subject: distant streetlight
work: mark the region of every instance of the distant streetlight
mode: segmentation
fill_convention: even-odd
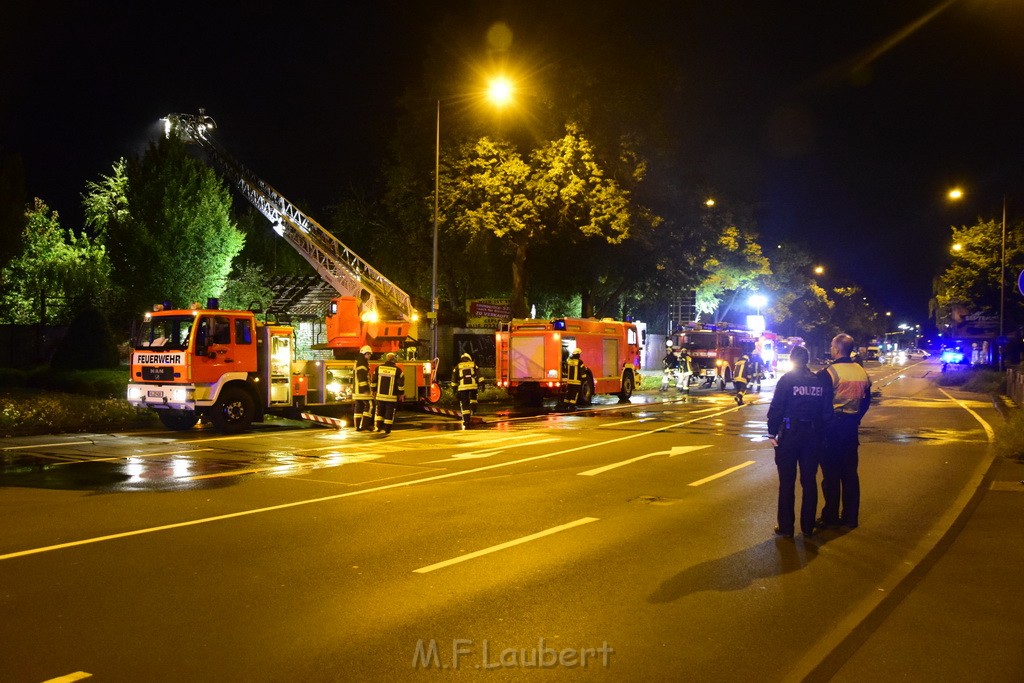
[[[814,273],[817,275],[823,275],[825,271],[824,267],[820,265],[819,265],[814,268]]]
[[[440,137],[441,115],[441,98],[436,103],[435,158],[435,171],[432,266],[431,313],[431,362],[436,363],[438,350],[438,319],[439,303],[437,291],[438,255],[439,182]],[[487,99],[497,106],[503,106],[511,101],[514,91],[513,84],[505,77],[495,77],[490,80],[487,89]]]
[[[749,305],[755,308],[757,315],[760,315],[760,309],[765,306],[767,302],[767,298],[763,295],[759,294],[754,294],[749,297],[748,302]]]
[[[705,202],[705,206],[710,207],[708,208],[715,206],[716,202],[717,201],[713,198],[707,198]]]

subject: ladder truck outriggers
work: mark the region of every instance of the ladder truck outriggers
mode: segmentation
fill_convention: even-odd
[[[167,133],[200,146],[247,200],[269,220],[275,232],[286,240],[339,295],[330,302],[325,321],[326,341],[312,348],[333,350],[334,360],[303,360],[294,358],[293,327],[260,322],[252,311],[220,310],[214,302],[177,309],[160,305],[147,315],[133,346],[127,398],[133,406],[154,408],[166,427],[184,431],[205,417],[221,432],[241,432],[270,413],[296,417],[304,411],[323,414],[338,413],[351,401],[355,360],[360,349],[369,346],[376,358],[391,351],[407,358],[398,362],[405,375],[404,395],[407,399],[434,403],[442,394],[436,380],[437,360],[415,360],[418,315],[410,296],[224,150],[211,135],[217,124],[201,109],[198,115],[172,114],[164,119]]]

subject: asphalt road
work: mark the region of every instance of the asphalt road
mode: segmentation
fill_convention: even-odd
[[[764,423],[772,385],[741,409],[724,392],[641,394],[625,405],[606,402],[572,415],[488,416],[481,427],[462,432],[451,418],[403,414],[390,438],[327,430],[266,427],[232,438],[201,431],[19,438],[0,441],[0,649],[0,681],[35,681],[90,675],[96,680],[388,681],[486,674],[500,681],[538,675],[616,680],[784,680],[798,678],[818,662],[892,589],[948,525],[985,458],[994,411],[980,396],[939,390],[932,382],[939,365],[926,361],[902,367],[871,368],[879,394],[862,428],[862,512],[858,530],[826,532],[814,541],[773,537],[777,477]]]

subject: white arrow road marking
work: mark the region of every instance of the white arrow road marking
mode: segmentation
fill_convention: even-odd
[[[555,527],[510,541],[466,554],[461,556],[416,569],[413,573],[426,573],[482,556],[566,530],[592,522],[598,521],[598,518],[585,517],[572,522]]]
[[[581,476],[594,476],[613,469],[645,459],[661,455],[667,455],[670,457],[710,447],[710,445],[701,445],[697,446],[692,446],[674,447],[668,451],[662,451],[654,452],[639,456],[628,460],[615,463],[598,468],[578,473]]]
[[[739,470],[755,463],[755,461],[750,460],[700,480],[690,483],[689,486],[694,487],[699,486],[727,475],[735,471]]]
[[[522,443],[514,443],[496,448],[479,451],[473,451],[465,453],[457,453],[447,458],[432,461],[428,461],[422,464],[431,464],[443,462],[449,462],[453,460],[468,459],[485,458],[499,453],[505,450],[523,445]],[[559,440],[556,438],[548,438],[544,439],[531,440],[528,445],[536,445],[555,441]]]

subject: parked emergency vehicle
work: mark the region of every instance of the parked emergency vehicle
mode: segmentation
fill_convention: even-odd
[[[579,403],[588,405],[595,394],[616,394],[624,401],[631,397],[639,381],[639,360],[642,343],[635,323],[603,319],[557,318],[553,320],[517,319],[502,324],[496,334],[496,382],[516,398],[530,402],[542,401],[545,397],[559,397],[563,391],[562,370],[563,362],[574,348],[581,349],[583,362],[591,371],[583,382]]]
[[[793,365],[790,359],[792,349],[797,346],[804,346],[804,341],[802,337],[791,337],[781,338],[777,340],[776,359],[777,357],[776,367],[779,374],[784,374],[793,369]]]
[[[757,339],[753,332],[731,329],[721,329],[716,325],[693,324],[672,336],[673,344],[689,351],[694,367],[694,375],[705,388],[717,382],[720,389],[724,389],[727,383],[732,381],[733,369],[737,360],[744,354],[749,354],[754,350]]]
[[[211,137],[216,123],[201,110],[198,115],[172,114],[165,119],[167,133],[200,146],[251,204],[267,218],[275,230],[339,293],[325,312],[326,340],[314,348],[332,350],[335,361],[295,360],[293,355],[290,326],[260,325],[251,311],[222,311],[212,306],[173,310],[156,310],[148,314],[133,351],[128,400],[134,405],[156,408],[167,427],[188,430],[203,416],[208,416],[218,429],[237,432],[273,409],[306,405],[325,406],[350,399],[352,372],[359,348],[368,344],[376,355],[394,351],[405,356],[406,397],[433,402],[442,394],[435,380],[437,360],[415,360],[419,316],[407,294],[283,196],[232,157]],[[162,341],[163,332],[172,333],[173,342]]]
[[[200,419],[209,420],[218,431],[229,433],[242,431],[269,413],[297,419],[304,410],[329,415],[348,411],[353,392],[355,360],[295,360],[293,352],[293,330],[292,326],[261,323],[252,311],[222,310],[209,303],[205,308],[166,310],[161,306],[147,315],[133,344],[127,399],[134,406],[155,409],[162,423],[170,429],[183,430],[193,427]],[[399,361],[405,375],[405,397],[428,401],[429,366],[420,361]]]

